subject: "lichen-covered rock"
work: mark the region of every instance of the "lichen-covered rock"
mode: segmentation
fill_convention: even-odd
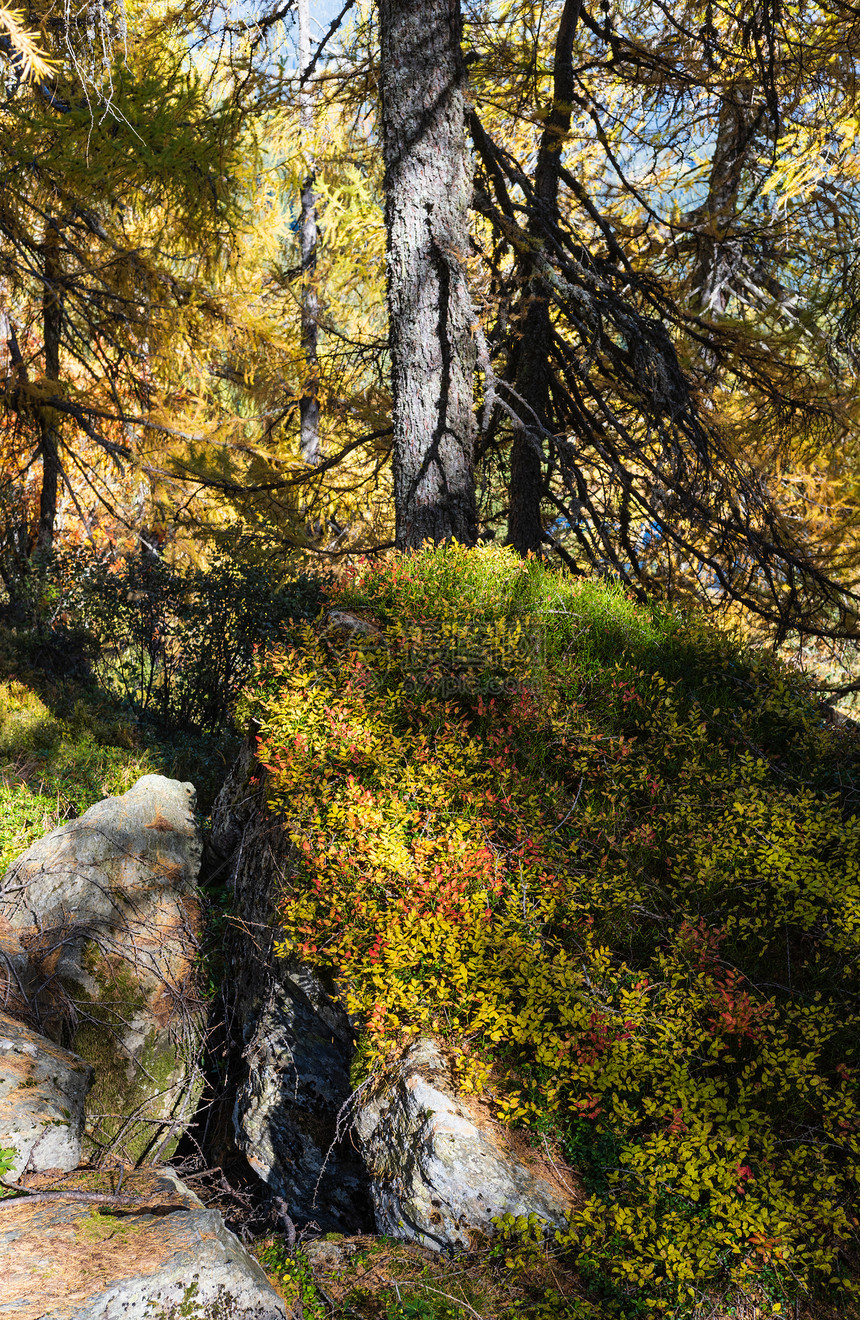
[[[529,1151],[515,1151],[507,1134],[479,1105],[459,1096],[446,1059],[435,1040],[424,1037],[413,1044],[376,1093],[357,1112],[354,1125],[370,1175],[378,1232],[438,1249],[471,1246],[478,1235],[492,1235],[494,1216],[533,1214],[560,1228],[576,1194],[545,1162]]]
[[[342,1231],[372,1223],[366,1169],[348,1139],[349,1126],[345,1106],[351,1094],[349,1069],[354,1044],[351,1026],[342,1007],[326,993],[317,976],[305,965],[275,961],[269,996],[253,1028],[246,1051],[247,1075],[237,1094],[234,1118],[237,1142],[251,1166],[284,1203],[290,1217],[301,1225],[314,1220],[323,1231]],[[338,1116],[343,1112],[338,1140]]]
[[[0,882],[0,932],[4,937],[0,967],[0,1002],[24,995],[30,1017],[55,1041],[75,1051],[95,1067],[96,1080],[87,1105],[87,1132],[95,1151],[117,1141],[117,1153],[131,1161],[156,1151],[168,1155],[193,1111],[199,1084],[196,1062],[203,1025],[201,1007],[194,995],[193,970],[198,951],[200,912],[195,890],[201,855],[201,837],[193,815],[194,787],[161,776],[147,775],[122,796],[105,799],[30,847]],[[26,961],[9,951],[9,936],[15,936]]]
[[[155,1174],[129,1173],[122,1182],[122,1194],[143,1197],[143,1204],[107,1204],[59,1198],[0,1202],[0,1318],[12,1320],[289,1320],[292,1312],[278,1296],[257,1263],[226,1228],[219,1213],[207,1209],[168,1169]],[[67,1191],[105,1190],[106,1175],[81,1173],[49,1185]]]
[[[17,1152],[13,1167],[5,1175],[6,1181],[14,1181],[25,1169],[36,1174],[48,1169],[70,1170],[76,1167],[80,1159],[85,1100],[93,1075],[91,1066],[9,1015],[0,1012],[0,1148]]]
[[[379,627],[367,620],[351,612],[337,609],[333,609],[327,612],[326,621],[329,629],[340,633],[349,639],[369,639],[375,642],[382,642],[383,635]]]

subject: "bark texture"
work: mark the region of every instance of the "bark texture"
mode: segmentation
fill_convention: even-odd
[[[310,149],[313,137],[313,103],[311,91],[305,86],[300,93],[301,130],[304,148],[309,151],[308,174],[303,183],[301,197],[300,241],[302,276],[301,341],[306,367],[306,377],[300,402],[300,453],[305,462],[315,466],[320,462],[318,345],[319,331],[319,301],[316,283],[318,232],[313,158]],[[301,78],[310,63],[310,23],[309,0],[298,0],[298,64]]]
[[[60,381],[60,347],[62,327],[62,292],[59,253],[59,235],[54,223],[49,221],[44,242],[44,277],[42,306],[45,365],[45,378],[47,382]],[[49,552],[53,545],[57,509],[60,474],[60,433],[55,410],[42,406],[38,411],[42,468],[39,517],[36,539],[36,549]]]
[[[551,429],[549,360],[552,331],[548,294],[543,281],[533,270],[526,270],[521,334],[514,369],[519,424],[514,427],[510,475],[508,541],[521,555],[539,548],[544,538],[541,507],[544,485],[544,435]],[[583,0],[566,0],[560,21],[554,52],[553,103],[542,133],[537,162],[529,232],[537,242],[542,242],[558,225],[559,168],[565,139],[570,128],[573,99],[573,43]]]
[[[465,125],[464,68],[460,44],[461,26],[458,0],[380,0],[381,88],[388,254],[388,296],[392,366],[394,445],[393,463],[397,545],[402,549],[418,547],[424,540],[474,542],[476,534],[474,475],[475,422],[473,400],[476,353],[472,330],[472,310],[464,271],[472,180]]]

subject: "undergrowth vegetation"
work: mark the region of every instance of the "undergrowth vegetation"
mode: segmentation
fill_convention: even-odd
[[[290,620],[312,618],[319,611],[322,595],[322,578],[299,574],[284,582],[268,566],[250,562],[237,552],[220,555],[205,567],[183,566],[143,551],[125,556],[102,555],[84,546],[53,559],[45,587],[48,600],[56,597],[56,610],[90,642],[93,671],[103,690],[135,716],[157,720],[163,729],[219,734],[231,726],[234,703],[253,666],[255,651],[277,641]]]
[[[124,793],[142,774],[159,773],[195,782],[201,811],[206,812],[239,743],[230,732],[217,735],[191,734],[141,724],[124,706],[78,675],[66,680],[58,679],[53,662],[47,673],[37,648],[6,630],[0,630],[0,875],[30,844],[107,795]]]
[[[29,844],[106,795],[122,793],[142,774],[159,773],[194,782],[204,817],[240,744],[232,723],[235,700],[254,663],[255,650],[279,638],[290,621],[314,617],[323,598],[324,580],[300,573],[282,581],[271,569],[227,552],[204,568],[176,565],[149,553],[103,554],[83,547],[41,561],[26,579],[26,598],[4,612],[9,619],[0,629],[0,863],[3,869]]]
[[[582,1201],[555,1247],[574,1263],[590,1298],[568,1314],[608,1317],[704,1315],[749,1299],[770,1314],[788,1313],[798,1300],[854,1314],[858,1265],[860,832],[853,786],[859,751],[853,733],[828,726],[797,675],[729,633],[659,607],[641,608],[614,586],[566,579],[500,550],[446,547],[359,568],[333,588],[334,603],[359,612],[379,629],[346,642],[343,628],[307,623],[261,661],[246,706],[262,722],[259,743],[271,807],[288,819],[295,859],[281,896],[285,949],[333,971],[365,1025],[360,1064],[370,1073],[420,1031],[437,1033],[452,1045],[464,1091],[483,1094],[503,1120],[553,1144],[580,1177]]]
[[[105,795],[124,792],[140,775],[161,771],[160,758],[150,749],[136,745],[132,730],[122,722],[107,723],[92,704],[80,699],[65,718],[53,713],[31,685],[14,677],[0,682],[0,873],[4,872],[21,851],[65,820],[75,817]]]
[[[329,1234],[321,1241],[291,1250],[278,1238],[263,1239],[255,1246],[258,1258],[283,1299],[294,1306],[299,1302],[305,1320],[463,1320],[467,1317],[491,1317],[495,1320],[554,1320],[587,1314],[573,1310],[559,1289],[576,1292],[576,1281],[540,1250],[515,1265],[504,1245],[451,1260],[428,1249],[382,1237],[345,1238],[338,1234]]]

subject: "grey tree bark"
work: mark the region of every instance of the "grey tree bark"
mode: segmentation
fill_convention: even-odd
[[[424,540],[474,543],[477,527],[474,472],[476,426],[473,403],[476,352],[472,329],[473,316],[465,274],[472,175],[466,133],[465,72],[461,49],[461,20],[458,0],[379,0],[381,55],[381,94],[386,206],[388,299],[392,366],[394,447],[393,466],[397,545],[402,549],[418,547]]]
[[[310,151],[313,129],[313,103],[311,91],[304,87],[300,90],[300,124],[304,148],[309,152],[308,173],[303,183],[301,196],[300,239],[302,277],[301,342],[307,372],[300,401],[300,453],[305,462],[315,466],[320,461],[318,348],[319,326],[319,301],[315,280],[318,238],[316,198],[314,188],[314,164]],[[297,10],[298,28],[298,65],[300,78],[310,64],[310,21],[309,0],[298,0]]]
[[[535,270],[523,270],[524,287],[523,304],[525,309],[514,372],[520,418],[513,435],[509,490],[508,542],[522,555],[539,548],[544,539],[541,505],[544,491],[544,435],[551,425],[548,359],[552,330],[547,289]],[[565,138],[570,129],[573,99],[573,44],[583,0],[566,0],[560,19],[554,52],[553,101],[541,138],[535,172],[533,210],[528,228],[538,244],[559,222],[559,169]]]
[[[62,327],[62,294],[59,252],[59,236],[55,221],[48,220],[43,249],[44,258],[42,307],[45,367],[46,381],[60,381],[60,346]],[[37,409],[40,432],[40,452],[42,463],[42,478],[39,515],[35,549],[49,552],[53,546],[61,468],[59,450],[60,434],[54,410],[41,407]]]

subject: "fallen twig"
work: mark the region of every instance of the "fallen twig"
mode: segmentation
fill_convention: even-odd
[[[69,1200],[80,1202],[137,1206],[151,1205],[155,1202],[152,1196],[131,1195],[127,1194],[90,1192],[71,1189],[32,1189],[0,1180],[0,1187],[16,1195],[0,1199],[0,1209],[21,1201]],[[157,1203],[156,1208],[160,1209],[179,1210],[189,1208],[184,1204],[171,1204]]]

